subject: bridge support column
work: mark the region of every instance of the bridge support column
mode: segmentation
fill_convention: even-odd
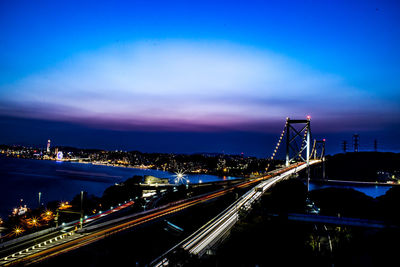
[[[307,121],[307,135],[306,140],[307,138],[306,145],[306,153],[307,171],[307,192],[309,192],[309,188],[310,174],[310,167],[309,163],[310,157],[310,138],[311,140],[310,131],[310,119],[308,116]]]
[[[290,147],[290,138],[289,121],[290,121],[289,117],[287,117],[286,126],[287,124],[286,133],[286,164],[284,165],[289,166],[290,162],[290,157],[289,153]]]

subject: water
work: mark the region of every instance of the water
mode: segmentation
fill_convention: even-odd
[[[374,198],[384,195],[392,186],[372,185],[332,185],[334,184],[326,185],[315,184],[311,182],[310,183],[310,191],[315,190],[326,188],[334,187],[335,188],[349,188],[354,189]]]
[[[41,192],[41,203],[46,203],[53,200],[62,201],[67,201],[71,199],[82,190],[100,197],[106,188],[117,183],[122,182],[135,175],[150,175],[161,178],[169,178],[172,183],[175,177],[173,173],[156,170],[139,169],[88,164],[68,162],[60,162],[0,157],[0,217],[5,218],[16,207],[21,203],[25,204],[29,207],[33,208],[38,206],[38,193]],[[186,178],[192,183],[217,181],[225,179],[237,179],[234,177],[221,177],[210,175],[200,175],[186,175]]]

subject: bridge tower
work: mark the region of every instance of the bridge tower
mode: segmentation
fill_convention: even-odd
[[[305,162],[309,163],[310,155],[310,150],[311,146],[310,141],[311,137],[310,118],[308,115],[306,120],[292,120],[289,118],[287,118],[286,135],[286,166],[289,166],[292,161],[299,159]]]
[[[323,160],[323,159],[325,156],[325,143],[326,139],[318,140],[314,139],[314,143],[312,151],[311,156],[313,159],[318,159]]]
[[[314,139],[314,143],[312,151],[311,156],[313,159],[318,159],[322,161],[322,175],[324,180],[325,178],[325,145],[326,139],[318,140]]]
[[[289,166],[291,162],[297,159],[307,163],[307,189],[309,188],[310,172],[309,166],[309,162],[311,154],[310,147],[311,149],[311,134],[310,121],[311,117],[308,115],[306,120],[292,120],[289,118],[287,118],[286,125],[286,166]]]

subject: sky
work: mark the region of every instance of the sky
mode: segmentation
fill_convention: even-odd
[[[56,145],[69,145],[83,147],[177,153],[210,152],[241,153],[263,157],[269,157],[287,118],[303,119],[310,114],[313,138],[327,138],[327,153],[341,152],[341,142],[346,139],[350,145],[353,133],[359,133],[361,149],[373,150],[373,141],[377,138],[379,150],[400,152],[400,142],[396,139],[400,134],[400,3],[396,1],[111,1],[0,1],[0,144],[45,144],[48,138]]]

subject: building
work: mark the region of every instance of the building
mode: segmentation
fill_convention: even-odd
[[[47,150],[46,148],[47,153],[50,153],[50,148],[51,140],[49,139],[47,143]]]
[[[145,176],[144,179],[144,184],[150,184],[148,185],[157,184],[169,184],[169,179],[167,178],[159,178],[152,176]]]

